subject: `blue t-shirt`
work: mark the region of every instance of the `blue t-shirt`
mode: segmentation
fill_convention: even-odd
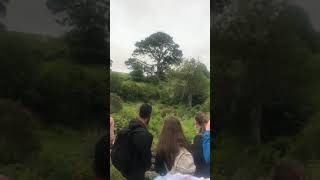
[[[206,130],[203,134],[203,140],[202,144],[203,150],[203,155],[206,163],[210,163],[210,130]]]

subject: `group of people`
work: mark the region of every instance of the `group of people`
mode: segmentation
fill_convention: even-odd
[[[194,138],[192,144],[189,144],[183,132],[180,121],[174,117],[170,117],[165,120],[156,149],[156,153],[154,167],[155,171],[162,176],[178,174],[190,175],[197,177],[210,178],[210,120],[205,113],[200,112],[195,115],[194,121],[199,133]],[[110,116],[110,136],[111,158],[113,165],[129,180],[144,180],[145,172],[151,168],[152,153],[151,148],[153,140],[153,135],[148,131],[147,127],[151,119],[152,106],[146,103],[140,106],[139,117],[134,119],[129,122],[129,125],[121,129],[117,134],[116,140],[114,136],[114,120]]]

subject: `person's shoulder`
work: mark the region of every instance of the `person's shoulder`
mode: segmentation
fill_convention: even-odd
[[[202,140],[203,136],[203,134],[199,133],[195,135],[194,140],[194,141],[198,140]]]
[[[146,129],[142,128],[138,128],[134,130],[134,136],[138,136],[137,137],[145,139],[151,141],[153,139],[153,135]]]

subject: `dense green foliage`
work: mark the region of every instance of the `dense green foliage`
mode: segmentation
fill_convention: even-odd
[[[110,113],[115,113],[120,111],[121,109],[122,111],[122,101],[120,97],[120,96],[117,95],[113,93],[110,93]]]
[[[105,96],[106,84],[106,80],[105,69],[98,67],[86,67],[68,62],[58,56],[53,55],[68,50],[62,50],[63,42],[56,43],[57,39],[53,39],[52,45],[50,39],[23,35],[16,33],[1,33],[2,40],[0,46],[3,50],[0,54],[0,75],[3,77],[0,82],[1,89],[0,92],[0,97],[9,98],[20,102],[39,115],[44,123],[62,123],[68,125],[76,125],[87,122],[90,119],[100,119],[104,114],[106,105]],[[47,46],[52,48],[48,53]],[[44,45],[42,50],[38,44]]]
[[[186,102],[190,108],[192,105],[199,104],[203,103],[208,96],[210,92],[209,87],[208,71],[204,65],[194,59],[184,61],[182,65],[175,71],[171,73],[172,82],[174,90],[174,98],[179,102]]]
[[[1,174],[4,174],[15,180],[54,180],[58,179],[65,180],[85,180],[94,179],[92,168],[93,149],[96,142],[101,136],[101,132],[94,130],[85,130],[77,131],[66,128],[58,128],[42,129],[39,134],[41,138],[41,143],[42,149],[39,155],[34,158],[33,159],[23,163],[13,163],[5,165],[0,164],[0,170]]]
[[[107,88],[106,73],[104,67],[82,65],[73,63],[68,47],[62,39],[24,33],[8,32],[0,32],[0,43],[0,74],[1,78],[0,83],[0,98],[9,100],[1,101],[0,106],[1,111],[0,116],[1,141],[0,146],[0,173],[17,180],[42,179],[78,179],[93,179],[92,170],[92,161],[94,144],[102,134],[95,129],[102,129],[105,124],[105,114],[107,110],[106,92]]]
[[[317,154],[317,144],[314,140],[318,126],[319,98],[319,87],[314,78],[319,76],[319,49],[318,45],[320,41],[318,34],[313,28],[308,16],[302,9],[285,1],[271,0],[254,0],[246,1],[240,0],[238,1],[220,1],[220,6],[214,19],[212,28],[213,32],[214,69],[213,76],[214,88],[213,92],[216,128],[219,132],[215,147],[214,172],[218,179],[227,179],[231,177],[249,180],[269,177],[275,164],[284,159],[298,159],[309,165],[309,161],[318,159]],[[308,165],[307,171],[312,171]]]
[[[40,143],[40,139],[38,134],[39,128],[35,120],[29,111],[17,103],[13,102],[9,100],[0,100],[0,135],[1,139],[0,144],[0,163],[13,163],[24,162],[33,158],[34,158],[41,149]]]

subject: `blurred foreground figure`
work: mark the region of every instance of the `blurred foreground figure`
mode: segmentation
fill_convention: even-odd
[[[210,178],[197,177],[189,175],[184,175],[179,173],[175,174],[170,174],[168,173],[167,175],[163,176],[159,176],[154,179],[155,180],[210,180]]]
[[[5,176],[0,175],[0,180],[9,180],[9,178]]]
[[[110,115],[110,147],[112,147],[112,144],[113,146],[115,136],[114,131],[114,121],[112,117]]]
[[[306,174],[305,173],[305,169],[303,164],[297,161],[286,161],[279,164],[279,165],[275,167],[273,174],[273,179],[271,180],[307,180]]]
[[[96,180],[103,180],[108,179],[107,177],[108,165],[108,161],[107,159],[109,151],[108,152],[107,136],[104,136],[96,143],[95,148],[94,157],[93,168]]]

